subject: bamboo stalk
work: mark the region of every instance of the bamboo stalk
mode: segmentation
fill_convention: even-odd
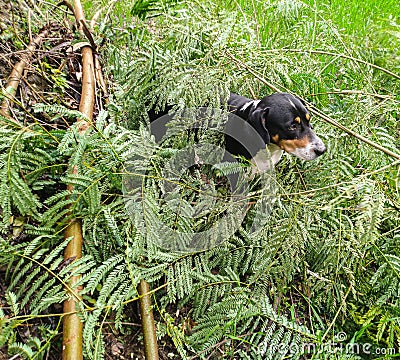
[[[139,286],[139,293],[140,297],[139,299],[140,309],[144,339],[145,355],[146,360],[157,360],[159,359],[155,325],[154,324],[154,319],[152,309],[150,290],[150,286],[145,280],[141,280]]]
[[[62,360],[78,360],[83,359],[83,346],[82,341],[83,325],[76,312],[79,300],[74,297],[70,296],[70,298],[64,302],[64,313],[66,313],[63,318],[63,345]],[[92,120],[94,107],[95,86],[93,52],[90,46],[84,46],[81,51],[82,59],[82,91],[79,109],[88,119]],[[83,241],[81,220],[75,219],[71,219],[64,233],[65,238],[73,236],[65,250],[64,257],[66,260],[71,258],[78,259],[82,256],[82,247]],[[85,21],[81,3],[79,0],[75,0],[74,5],[75,15],[79,30],[82,31],[81,22]],[[91,125],[90,123],[83,119],[78,119],[78,130],[79,134],[84,134]],[[70,278],[69,284],[72,289],[74,285],[79,280],[80,276],[78,275]],[[74,174],[78,174],[78,167],[74,166],[71,172]],[[67,189],[71,191],[74,189],[74,185],[68,185]],[[79,289],[75,289],[79,294]]]
[[[83,359],[83,350],[82,346],[83,332],[83,325],[76,313],[76,305],[78,301],[71,293],[70,298],[64,301],[63,307],[63,311],[66,315],[63,316],[63,343],[62,360]],[[74,237],[69,243],[64,253],[64,258],[69,259],[73,257],[77,259],[81,257],[82,253],[82,246],[83,240],[82,233],[82,229],[80,221],[76,219],[72,219],[64,234],[65,238],[72,236]],[[69,284],[76,294],[78,294],[80,289],[73,288],[75,283],[79,280],[80,276],[72,276],[69,281]],[[73,186],[68,186],[70,190]]]

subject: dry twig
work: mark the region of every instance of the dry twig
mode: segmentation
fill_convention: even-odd
[[[20,61],[14,65],[13,69],[8,79],[5,89],[5,97],[0,107],[0,115],[8,118],[16,123],[18,122],[10,117],[10,110],[15,99],[16,93],[25,69],[31,60],[33,54],[35,50],[40,44],[44,38],[48,35],[50,25],[42,29],[37,36],[28,46],[25,52],[22,53]]]

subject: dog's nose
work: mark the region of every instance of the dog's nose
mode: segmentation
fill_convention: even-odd
[[[321,156],[322,154],[326,152],[327,149],[325,145],[324,145],[321,147],[315,148],[314,151],[317,156]]]

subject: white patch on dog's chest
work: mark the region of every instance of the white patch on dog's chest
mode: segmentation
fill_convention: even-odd
[[[278,163],[282,156],[283,152],[278,146],[273,144],[268,144],[268,149],[263,149],[257,152],[257,154],[251,159],[252,167],[251,175],[259,174],[264,172],[268,172],[271,168],[271,166],[275,166]]]
[[[255,174],[259,174],[264,172],[268,172],[273,165],[268,153],[265,149],[261,149],[263,150],[258,151],[256,155],[250,160],[252,165],[251,175],[254,176]]]
[[[268,149],[270,153],[271,160],[274,166],[275,165],[276,165],[280,160],[283,154],[283,150],[281,148],[274,144],[268,144]]]

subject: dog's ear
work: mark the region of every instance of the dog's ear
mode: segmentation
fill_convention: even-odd
[[[268,107],[262,110],[261,120],[261,124],[263,128],[267,133],[268,131],[266,125],[267,120],[270,108]]]
[[[264,129],[262,136],[265,143],[268,144],[271,142],[270,139],[269,130],[268,132],[267,126],[266,124],[268,120],[268,116],[270,108],[268,107],[264,109],[263,110],[261,118],[261,124],[263,131]]]
[[[261,109],[256,109],[251,115],[248,120],[248,122],[257,132],[261,137],[263,141],[266,145],[270,143],[270,138],[266,123],[268,121],[268,117],[269,109],[271,108],[263,108]]]

